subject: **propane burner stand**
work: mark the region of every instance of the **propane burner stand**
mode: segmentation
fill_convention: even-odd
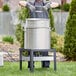
[[[54,70],[56,70],[56,50],[54,49],[49,49],[51,48],[50,45],[51,40],[50,42],[51,39],[50,34],[51,29],[50,31],[50,20],[49,19],[37,18],[29,18],[25,20],[27,21],[26,22],[24,28],[24,48],[20,48],[20,70],[22,70],[22,60],[29,61],[30,61],[30,71],[33,72],[34,71],[33,62],[34,61],[49,61],[54,60]],[[34,56],[34,52],[38,52],[36,51],[45,52],[53,52],[53,55],[54,53],[53,57],[49,56],[51,57],[47,56],[40,56],[42,55],[38,56]],[[26,51],[30,53],[30,55],[28,56],[23,56],[22,53],[23,52]]]
[[[49,56],[46,57],[46,60],[45,59],[42,55],[42,59],[41,56],[37,56],[37,57],[33,56],[33,52],[41,51],[40,52],[53,52],[54,69],[56,71],[57,68],[56,68],[56,50],[55,49],[24,49],[24,48],[21,48],[19,49],[20,50],[20,70],[22,70],[22,61],[23,59],[22,59],[22,53],[23,51],[27,51],[30,52],[30,57],[25,57],[25,60],[30,61],[30,70],[32,72],[34,71],[34,67],[33,67],[33,61],[37,61],[38,60],[38,61],[43,61],[43,60],[46,61],[47,60],[47,61],[50,61],[51,59]],[[38,58],[40,59],[38,60]],[[39,57],[40,57],[40,58]]]

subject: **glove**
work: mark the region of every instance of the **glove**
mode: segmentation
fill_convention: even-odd
[[[25,1],[19,1],[19,5],[23,7],[25,7],[27,4],[27,2]]]

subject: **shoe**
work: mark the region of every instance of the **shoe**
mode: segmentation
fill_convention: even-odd
[[[45,68],[49,68],[50,63],[48,62],[50,61],[43,61],[42,63],[42,67]]]
[[[30,68],[30,66],[27,67]]]

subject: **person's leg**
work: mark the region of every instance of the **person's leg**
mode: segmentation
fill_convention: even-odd
[[[49,68],[50,62],[51,61],[42,61],[42,67],[45,68]],[[42,52],[42,56],[48,56],[48,52]]]

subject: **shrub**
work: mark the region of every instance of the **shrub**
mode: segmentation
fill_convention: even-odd
[[[16,30],[15,34],[18,42],[19,42],[21,47],[24,47],[24,29],[23,31],[24,28],[20,25],[22,24],[17,24]],[[25,19],[29,17],[29,12],[28,8],[23,7],[19,10],[18,15],[18,17],[21,22],[23,23],[27,20]]]
[[[55,47],[57,43],[57,34],[55,32],[51,32],[51,43],[50,41],[51,45],[51,48],[55,48]]]
[[[23,26],[22,28],[21,24],[18,24],[16,27],[16,32],[15,33],[17,40],[18,41],[19,41],[21,47],[24,47],[24,35]]]
[[[25,19],[29,17],[29,12],[28,8],[24,8],[23,6],[23,8],[19,10],[18,15],[19,19],[21,22],[25,22],[27,20]]]
[[[71,4],[66,3],[62,5],[61,8],[61,9],[65,11],[69,11],[70,5]]]
[[[64,45],[64,36],[62,35],[58,35],[57,39],[57,43],[55,47],[57,51],[63,53]]]
[[[54,21],[54,17],[52,13],[52,9],[50,7],[49,14],[50,23],[51,31],[55,32],[53,31],[55,31]]]
[[[59,52],[63,53],[64,43],[64,36],[60,35],[56,34],[58,33],[52,32],[51,33],[51,47],[56,49],[57,52]]]
[[[8,4],[3,5],[3,9],[2,7],[3,11],[9,12],[7,11],[10,11],[10,6],[9,8]]]
[[[6,36],[2,38],[2,41],[11,43],[12,45],[14,42],[14,41],[13,37],[10,36]]]
[[[65,39],[64,44],[64,54],[68,61],[69,60],[76,60],[76,0],[72,0],[71,5],[71,6],[68,19],[66,25],[65,37],[63,38]]]

